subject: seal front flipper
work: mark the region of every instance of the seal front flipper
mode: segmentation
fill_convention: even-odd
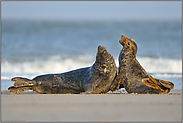
[[[157,79],[155,79],[151,76],[149,74],[149,78],[146,78],[142,79],[142,81],[146,86],[154,88],[160,90],[164,92],[167,92],[171,90],[169,89],[173,89],[174,85],[172,82],[167,81],[159,80],[159,84],[156,80]]]
[[[124,80],[122,79],[123,77],[122,78],[119,74],[119,76],[116,76],[116,77],[112,83],[110,87],[110,90],[113,91],[119,90],[120,88],[124,88],[123,84],[122,84]]]

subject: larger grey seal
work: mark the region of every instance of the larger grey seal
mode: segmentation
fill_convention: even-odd
[[[58,94],[71,93],[78,94],[76,93],[86,92],[94,94],[107,93],[109,90],[110,86],[117,74],[117,70],[116,66],[115,61],[112,55],[108,52],[104,46],[100,45],[99,44],[95,63],[90,67],[83,68],[59,74],[50,74],[42,75],[38,76],[31,80],[26,78],[16,77],[10,80],[15,81],[13,86],[7,89],[11,92],[19,93],[22,91],[28,90],[32,90],[38,93],[43,94]]]
[[[112,84],[110,89],[113,90],[111,91],[117,90],[122,87],[124,87],[128,93],[133,93],[146,94],[144,93],[156,94],[169,93],[172,88],[173,90],[174,84],[171,82],[153,78],[151,75],[149,75],[136,59],[137,50],[137,46],[136,42],[132,39],[131,39],[124,35],[122,35],[121,40],[118,42],[123,45],[123,48],[120,53],[119,58],[119,70],[118,74],[116,78]]]

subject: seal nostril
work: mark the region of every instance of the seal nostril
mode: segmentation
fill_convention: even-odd
[[[123,34],[122,34],[121,38],[124,37],[126,36]]]

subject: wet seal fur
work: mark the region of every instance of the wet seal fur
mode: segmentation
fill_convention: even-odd
[[[170,90],[174,88],[174,84],[171,82],[158,79],[154,78],[145,71],[144,69],[137,60],[136,58],[137,50],[137,46],[136,42],[132,39],[131,39],[124,35],[122,35],[120,40],[119,41],[120,44],[123,45],[123,48],[120,53],[119,58],[119,69],[118,74],[116,78],[112,84],[110,90],[114,91],[119,89],[120,88],[124,87],[128,93],[132,93],[145,94],[147,93],[152,94],[166,94],[170,92]]]
[[[113,81],[117,74],[117,70],[116,66],[115,61],[112,55],[108,52],[107,51],[105,47],[101,45],[99,45],[95,63],[90,67],[83,68],[63,73],[59,74],[50,74],[42,75],[38,76],[31,80],[26,78],[16,77],[12,78],[11,81],[15,81],[13,86],[8,88],[9,91],[15,93],[19,94],[23,91],[28,90],[32,90],[38,93],[43,94],[61,94],[70,93],[77,94],[83,92],[85,92],[95,94],[106,93],[108,92]]]

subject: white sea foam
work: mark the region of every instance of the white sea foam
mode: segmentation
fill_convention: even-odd
[[[2,60],[1,67],[1,77],[3,88],[3,89],[7,89],[10,85],[11,87],[13,83],[10,81],[12,77],[18,76],[27,78],[32,79],[38,75],[50,73],[59,73],[66,72],[72,70],[90,66],[94,63],[95,59],[95,57],[85,56],[78,56],[77,58],[69,57],[65,57],[56,56],[52,57],[32,60],[15,62]],[[145,70],[154,77],[157,78],[164,79],[168,81],[174,82],[175,86],[175,89],[181,89],[182,87],[182,60],[172,59],[153,58],[145,57],[138,57],[138,60]],[[116,59],[115,59],[117,67],[119,66],[118,60]]]
[[[139,62],[146,71],[150,73],[182,73],[182,60],[180,59],[173,59],[157,58],[143,57],[139,57],[137,58]]]
[[[67,71],[76,69],[89,66],[94,62],[94,58],[92,57],[87,56],[87,57],[80,56],[77,58],[66,58],[62,59],[57,56],[56,56],[45,59],[36,59],[33,61],[15,62],[17,63],[13,62],[6,61],[2,62],[1,67],[1,72],[4,73],[12,73],[21,74],[19,73],[26,74],[33,74],[50,73],[65,72]]]
[[[10,80],[12,78],[5,76],[1,76],[1,79],[6,80]]]
[[[178,78],[182,77],[182,74],[178,74],[166,73],[158,73],[153,75],[155,76],[153,77],[160,78]]]
[[[8,76],[3,76],[7,74],[15,75],[17,74],[20,75],[25,75],[29,74],[32,75],[50,73],[59,73],[66,72],[72,70],[90,66],[94,63],[95,59],[95,57],[87,56],[79,56],[76,58],[70,57],[66,57],[54,56],[44,59],[36,59],[32,61],[25,61],[17,62],[3,61],[1,64],[1,79],[10,79],[10,77]],[[148,73],[156,73],[155,75],[158,77],[162,76],[165,77],[181,77],[182,69],[182,60],[180,59],[169,59],[157,58],[143,57],[139,57],[137,58],[139,62],[144,68]],[[118,60],[116,60],[116,65],[119,66]],[[174,73],[172,74],[166,74],[168,73]]]

